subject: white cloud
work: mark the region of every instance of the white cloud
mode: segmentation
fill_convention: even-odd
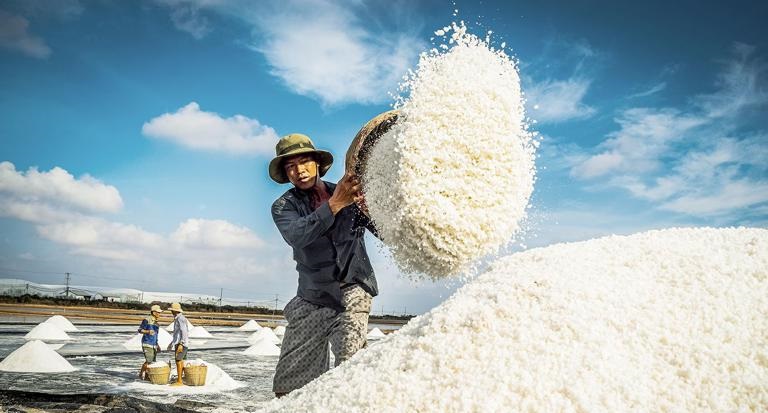
[[[264,245],[263,241],[256,236],[252,231],[244,227],[239,227],[223,220],[213,220],[189,219],[179,225],[175,232],[171,234],[170,239],[179,245],[194,248],[258,248]]]
[[[171,11],[171,19],[177,29],[188,33],[198,40],[201,39],[211,32],[210,24],[208,20],[205,16],[201,15],[199,9],[193,5],[179,5]]]
[[[666,89],[668,83],[664,82],[661,82],[647,89],[634,94],[627,97],[630,99],[650,96],[658,93]]]
[[[233,154],[271,154],[274,150],[274,145],[279,138],[274,130],[256,120],[239,114],[225,119],[216,113],[202,111],[196,102],[192,102],[173,113],[167,113],[150,120],[143,125],[142,132],[145,136],[172,141],[183,146],[197,150],[226,152]]]
[[[321,0],[269,2],[197,0],[155,0],[171,8],[172,16],[183,10],[190,18],[182,20],[192,27],[205,29],[201,31],[191,30],[184,25],[181,29],[199,37],[209,28],[202,13],[213,12],[241,21],[253,29],[253,40],[247,41],[252,49],[264,55],[271,68],[271,73],[283,81],[286,86],[298,94],[312,97],[327,105],[351,103],[381,103],[389,100],[388,92],[395,91],[398,83],[424,46],[424,42],[418,37],[397,31],[390,23],[383,31],[374,31],[373,16],[361,15],[365,10],[362,3],[356,1],[340,2]],[[398,7],[390,7],[387,13],[398,13]]]
[[[28,30],[29,22],[26,18],[17,15],[13,15],[0,9],[0,47],[20,52],[28,56],[38,58],[47,58],[51,53],[51,49],[42,38],[31,34]]]
[[[591,82],[585,79],[572,78],[567,80],[548,80],[533,84],[525,90],[528,116],[541,123],[555,123],[573,119],[581,119],[590,117],[596,112],[594,108],[582,103]]]
[[[658,209],[723,221],[730,214],[739,211],[750,214],[763,207],[768,200],[768,133],[755,127],[746,114],[759,112],[768,102],[765,79],[766,65],[762,60],[754,58],[754,48],[738,43],[734,48],[734,58],[725,62],[723,71],[718,77],[714,92],[696,95],[682,108],[631,108],[620,113],[616,120],[620,127],[595,148],[594,155],[578,151],[569,155],[575,160],[570,174],[580,179],[605,179],[606,186],[624,188],[636,198],[655,203]]]
[[[35,168],[31,168],[25,173],[16,171],[14,164],[7,162],[0,162],[0,193],[7,203],[12,202],[19,204],[29,204],[31,209],[47,203],[63,205],[78,210],[93,212],[115,212],[122,208],[123,203],[118,191],[115,187],[107,185],[92,177],[85,175],[77,179],[62,168],[56,167],[47,172],[40,172]]]
[[[684,114],[675,109],[665,108],[660,109],[642,108],[633,108],[623,112],[615,121],[621,126],[619,130],[608,135],[608,139],[601,143],[598,147],[600,152],[587,158],[572,168],[572,176],[584,179],[599,177],[611,173],[642,173],[656,170],[660,165],[660,157],[668,152],[671,145],[676,141],[683,139],[688,132],[706,122],[704,118]]]

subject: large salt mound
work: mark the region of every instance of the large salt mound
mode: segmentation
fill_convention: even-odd
[[[44,373],[52,373],[71,372],[76,370],[70,363],[45,343],[39,340],[34,340],[28,342],[11,353],[0,362],[0,371],[13,372]]]
[[[34,327],[30,332],[26,334],[24,338],[27,340],[37,340],[56,341],[71,340],[71,338],[68,334],[52,323],[43,322]]]
[[[262,339],[255,341],[252,346],[248,347],[243,353],[247,355],[254,356],[280,356],[280,348],[267,338],[262,338]]]
[[[275,334],[272,329],[268,328],[263,328],[250,335],[247,339],[249,343],[253,344],[263,339],[265,339],[275,344],[279,344],[280,340]]]
[[[137,333],[128,340],[123,343],[123,345],[126,349],[140,351],[142,350],[142,343],[141,341],[142,337],[142,333]],[[172,343],[173,339],[172,335],[163,329],[159,329],[158,340],[158,344],[161,348],[161,350],[165,350],[168,345]]]
[[[494,50],[486,42],[466,32],[466,27],[453,24],[449,47],[422,54],[417,69],[400,88],[410,94],[398,103],[400,114],[398,120],[371,150],[362,178],[364,191],[370,214],[399,268],[407,274],[424,274],[433,278],[459,274],[481,257],[496,252],[518,232],[533,188],[535,141],[526,129],[519,77],[515,63],[501,50]]]
[[[45,320],[45,323],[49,323],[54,325],[63,331],[68,332],[73,332],[78,331],[75,325],[70,322],[67,318],[60,315],[55,315]]]
[[[491,269],[460,289],[444,303],[392,334],[384,344],[367,348],[342,365],[286,397],[266,405],[269,412],[406,412],[584,411],[589,412],[768,412],[768,229],[705,229],[655,230],[626,237],[614,236],[526,251],[496,260]]]
[[[238,328],[238,330],[245,331],[256,331],[262,328],[255,320],[252,319],[247,322]]]
[[[204,327],[200,326],[196,326],[189,331],[189,337],[192,338],[211,338],[213,337]]]

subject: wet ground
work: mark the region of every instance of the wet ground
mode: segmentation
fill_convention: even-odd
[[[239,383],[223,389],[209,386],[184,388],[181,392],[167,386],[157,386],[137,380],[137,374],[143,361],[143,353],[126,349],[122,344],[136,334],[136,326],[117,325],[77,324],[79,331],[68,333],[74,340],[67,342],[48,341],[48,345],[64,344],[57,350],[78,370],[72,373],[42,374],[0,372],[0,395],[8,395],[8,391],[39,392],[54,394],[75,394],[85,398],[97,394],[112,396],[121,395],[171,406],[193,406],[193,411],[210,411],[214,407],[221,411],[253,411],[272,398],[271,385],[278,356],[247,356],[242,353],[249,345],[246,339],[252,332],[240,331],[232,327],[205,327],[215,338],[201,339],[192,339],[188,359],[202,359],[219,367]],[[0,360],[25,343],[24,335],[37,324],[3,319],[0,322]],[[167,361],[173,355],[169,352],[160,352],[157,361]],[[166,411],[161,409],[153,410],[149,404],[146,410],[125,410],[130,411]]]

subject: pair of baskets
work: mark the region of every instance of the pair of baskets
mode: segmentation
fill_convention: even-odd
[[[207,365],[188,365],[183,368],[183,381],[185,385],[192,386],[201,386],[205,385],[207,373]],[[148,376],[151,384],[162,385],[168,384],[170,377],[171,368],[169,364],[161,367],[148,368]]]

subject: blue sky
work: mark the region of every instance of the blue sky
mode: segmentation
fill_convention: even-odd
[[[290,252],[272,224],[268,206],[286,188],[270,182],[265,170],[279,135],[304,132],[340,159],[352,137],[367,119],[389,108],[399,79],[429,45],[432,32],[455,20],[454,9],[477,35],[492,29],[496,45],[503,41],[519,61],[527,109],[542,142],[537,163],[539,171],[526,232],[509,250],[675,226],[766,226],[768,222],[768,28],[768,5],[764,2],[546,2],[332,1],[147,0],[143,1],[0,1],[0,214],[0,276],[60,284],[68,271],[77,284],[132,287],[146,290],[196,292],[245,299],[291,298],[297,280]],[[422,313],[440,302],[460,283],[408,282],[373,242],[369,242],[382,292],[374,303],[375,311]],[[326,178],[338,181],[341,169],[337,163]]]

